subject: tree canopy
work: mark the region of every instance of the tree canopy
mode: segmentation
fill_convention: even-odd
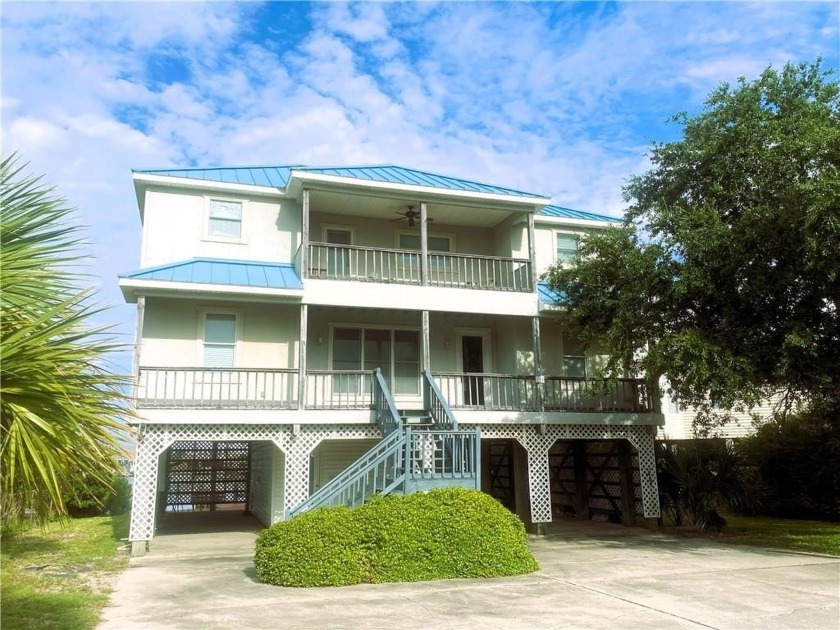
[[[71,495],[74,487],[94,481],[107,483],[118,469],[116,457],[122,451],[120,440],[127,431],[122,419],[130,413],[123,392],[129,379],[109,373],[105,363],[115,347],[104,330],[89,323],[98,308],[89,301],[93,290],[80,287],[80,276],[72,270],[82,257],[80,227],[74,222],[74,212],[37,179],[24,174],[15,156],[0,159],[0,268],[3,277],[0,292],[0,354],[0,490],[3,494],[0,514],[4,519],[26,513],[42,516],[65,513],[62,494]]]
[[[553,267],[545,276],[550,285],[564,296],[570,317],[579,324],[584,341],[600,340],[613,355],[606,373],[645,373],[653,382],[663,375],[679,402],[699,408],[701,421],[715,418],[714,410],[747,407],[776,394],[781,414],[802,403],[840,417],[840,156],[840,88],[819,61],[766,69],[757,80],[720,85],[707,98],[699,114],[677,113],[671,120],[683,127],[678,141],[652,144],[649,172],[631,178],[623,190],[628,205],[624,226],[584,239],[574,265]]]

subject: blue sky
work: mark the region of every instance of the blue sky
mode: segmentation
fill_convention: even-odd
[[[140,227],[130,168],[306,163],[316,165],[393,163],[550,195],[557,204],[613,215],[622,214],[621,186],[629,176],[646,170],[646,150],[651,142],[678,138],[679,128],[666,122],[672,113],[698,111],[706,94],[721,82],[756,77],[767,66],[822,58],[827,69],[840,65],[840,15],[838,2],[710,2],[312,3],[276,2],[82,3],[2,3],[2,132],[4,152],[17,151],[80,212],[95,260],[89,267],[103,302],[116,306],[101,318],[116,326],[124,341],[132,342],[134,309],[122,303],[115,273],[138,268]]]

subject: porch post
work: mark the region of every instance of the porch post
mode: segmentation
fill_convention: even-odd
[[[423,363],[423,370],[431,371],[430,350],[430,319],[428,310],[422,310],[422,341]]]
[[[300,328],[299,351],[299,361],[298,405],[297,408],[301,409],[305,408],[306,402],[306,366],[307,344],[307,335],[308,305],[302,303],[300,311]]]
[[[427,223],[427,204],[420,202],[420,209],[421,235],[421,283],[425,286],[429,284],[428,236]]]
[[[310,205],[310,192],[307,188],[302,190],[302,218],[301,241],[301,258],[300,256],[301,265],[300,274],[302,279],[308,278],[309,257]]]
[[[154,536],[156,516],[159,455],[173,442],[164,431],[142,424],[139,429],[136,451],[130,522],[129,538],[132,556],[142,556],[146,552],[149,542]]]
[[[533,348],[535,385],[535,411],[541,412],[544,411],[544,401],[545,379],[543,371],[541,345],[540,321],[538,316],[534,316],[532,320]]]
[[[631,446],[628,440],[618,440],[618,446],[619,450],[618,454],[619,458],[619,475],[622,498],[622,521],[624,525],[635,526],[636,522],[635,508],[636,504],[634,491],[632,458],[631,453]]]
[[[529,426],[523,436],[527,453],[530,506],[530,516],[531,524],[536,533],[544,533],[545,524],[552,521],[552,509],[549,464],[549,450],[555,441],[555,437],[538,431],[537,426]]]
[[[638,426],[628,428],[628,439],[638,452],[639,472],[643,504],[644,519],[658,519],[660,515],[660,509],[656,462],[655,446],[654,442],[656,427]]]
[[[528,238],[529,256],[531,271],[532,292],[537,292],[537,287],[538,279],[536,263],[535,236],[535,216],[533,212],[528,214]]]
[[[139,372],[140,366],[140,357],[144,322],[145,306],[145,296],[140,295],[137,299],[137,311],[135,341],[133,359],[132,374],[134,378],[133,389],[133,397],[135,406],[139,392],[140,382],[140,376]]]

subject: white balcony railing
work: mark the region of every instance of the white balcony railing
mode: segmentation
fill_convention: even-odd
[[[653,408],[645,383],[640,379],[599,380],[569,377],[547,376],[542,394],[542,405],[538,400],[535,376],[480,373],[435,373],[433,377],[450,408],[532,412],[542,411],[651,413]],[[295,369],[250,369],[141,367],[136,392],[137,407],[144,408],[201,409],[299,409],[299,372]],[[306,373],[306,390],[304,407],[310,409],[372,409],[374,404],[371,372],[364,370],[313,370]]]
[[[320,243],[310,243],[309,276],[315,278],[419,285],[423,283],[421,267],[421,253],[413,251]],[[521,259],[449,253],[430,253],[428,284],[434,286],[469,288],[504,291],[529,292],[533,290],[530,261]]]
[[[318,243],[310,243],[309,276],[315,278],[409,284],[421,284],[420,253],[411,251]]]
[[[137,387],[137,406],[147,408],[213,408],[236,409],[290,409],[298,407],[298,371],[293,369],[252,369],[142,367],[139,372]]]

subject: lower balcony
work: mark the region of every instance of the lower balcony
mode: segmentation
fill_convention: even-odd
[[[299,370],[293,369],[163,368],[145,367],[140,369],[136,394],[137,408],[179,409],[368,409],[372,407],[372,372],[359,370],[307,370],[304,405],[300,404]],[[640,379],[603,380],[546,375],[544,387],[538,389],[536,376],[480,373],[434,373],[434,377],[451,409],[531,412],[546,411],[606,413],[652,413],[654,408],[644,381]],[[417,397],[420,391],[420,378],[418,374]]]

